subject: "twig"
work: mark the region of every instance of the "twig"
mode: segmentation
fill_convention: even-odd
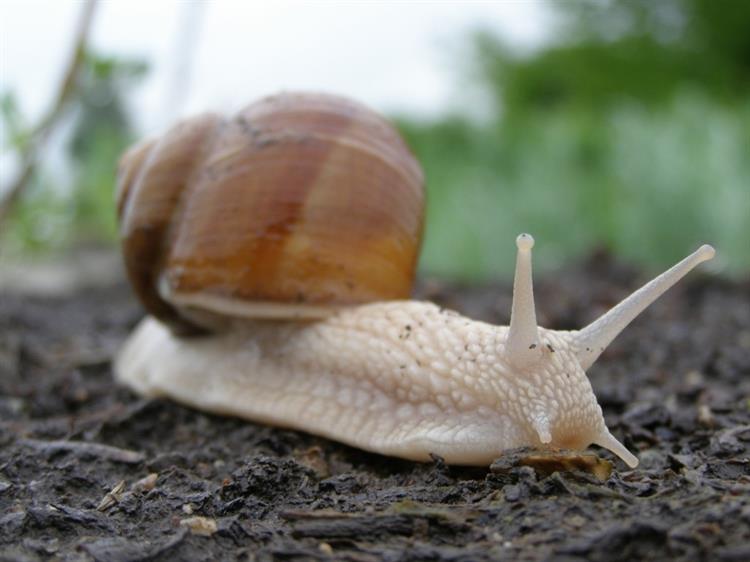
[[[141,452],[119,448],[103,444],[77,441],[67,441],[61,440],[53,441],[49,441],[30,439],[20,439],[17,443],[38,450],[46,454],[51,454],[59,452],[73,452],[83,455],[87,455],[113,461],[129,464],[136,464],[141,462],[145,459],[145,455]]]
[[[173,71],[168,83],[164,109],[162,113],[166,121],[171,121],[177,118],[182,107],[187,94],[190,90],[190,81],[195,52],[199,44],[202,20],[206,5],[201,2],[187,2],[181,4],[177,29],[172,57],[175,62],[173,66]]]
[[[51,107],[33,130],[28,141],[22,149],[20,158],[21,164],[19,172],[6,191],[6,195],[0,202],[0,232],[13,205],[28,183],[36,167],[39,155],[56,124],[62,116],[67,105],[76,89],[78,76],[82,67],[85,56],[87,41],[94,15],[97,0],[86,0],[82,7],[72,55]]]

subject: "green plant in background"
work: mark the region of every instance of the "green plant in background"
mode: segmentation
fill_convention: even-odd
[[[116,227],[113,203],[116,163],[123,150],[132,142],[134,135],[125,101],[129,92],[148,71],[145,62],[105,56],[88,51],[84,55],[81,71],[76,80],[75,91],[65,109],[70,133],[56,141],[63,143],[67,159],[53,170],[51,166],[40,166],[31,177],[31,182],[14,207],[4,234],[5,249],[11,253],[62,249],[74,243],[106,243],[115,239]],[[13,95],[5,92],[0,106],[7,137],[7,145],[21,152],[31,136],[31,128],[24,118]]]
[[[103,236],[110,240],[115,238],[117,230],[113,205],[116,164],[124,149],[134,140],[135,136],[125,104],[125,94],[148,72],[145,62],[88,54],[83,74],[77,113],[72,133],[67,145],[68,152],[75,167],[74,179],[76,191],[72,204],[73,221],[88,238]]]
[[[653,269],[672,262],[688,249],[706,240],[716,245],[727,273],[743,274],[750,270],[750,87],[750,3],[741,0],[663,0],[613,0],[609,2],[572,1],[550,3],[561,16],[556,38],[544,48],[526,57],[515,52],[495,36],[485,32],[474,35],[474,78],[494,102],[496,112],[481,126],[455,116],[427,124],[402,118],[398,124],[423,164],[428,179],[429,205],[423,270],[470,279],[511,273],[513,264],[514,236],[527,230],[543,241],[535,257],[542,268],[554,268],[571,256],[601,246]]]
[[[425,168],[428,186],[427,226],[421,266],[423,271],[468,280],[511,274],[515,258],[513,240],[520,231],[531,231],[540,242],[534,258],[541,269],[552,269],[600,246],[654,270],[671,263],[701,242],[714,243],[727,273],[746,274],[750,269],[750,97],[750,3],[743,0],[609,0],[570,0],[549,3],[559,16],[559,26],[546,46],[530,54],[519,54],[487,31],[470,36],[471,55],[464,76],[484,91],[495,107],[480,124],[456,114],[425,122],[403,116],[395,120]],[[22,250],[57,248],[83,240],[112,241],[115,236],[113,193],[117,158],[133,137],[125,100],[146,71],[145,63],[86,54],[75,95],[68,108],[72,131],[65,142],[71,181],[62,181],[50,167],[40,168],[16,208],[5,241]],[[5,94],[0,105],[9,144],[20,148],[30,140],[29,129],[12,97]]]
[[[746,101],[750,92],[750,4],[744,0],[613,0],[606,2],[595,0],[569,0],[549,3],[560,19],[556,39],[546,48],[528,57],[519,56],[492,34],[478,33],[475,40],[479,76],[508,120],[521,120],[530,113],[577,110],[587,113],[598,113],[615,108],[622,103],[632,103],[653,108],[668,106],[684,89],[698,90],[721,105]]]
[[[595,121],[571,111],[528,117],[521,133],[455,122],[438,125],[400,121],[400,127],[425,168],[428,182],[428,215],[422,266],[425,271],[472,280],[511,273],[514,262],[513,241],[518,232],[531,231],[540,242],[535,258],[542,268],[556,268],[574,255],[581,255],[599,245],[653,269],[675,260],[688,249],[708,240],[717,246],[728,273],[742,274],[750,269],[750,160],[747,156],[750,143],[750,103],[730,110],[700,96],[685,95],[659,113],[637,106],[624,106]]]

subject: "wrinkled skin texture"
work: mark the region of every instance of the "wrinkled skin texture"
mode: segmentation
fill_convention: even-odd
[[[487,465],[506,449],[525,445],[583,449],[607,429],[589,382],[570,349],[568,333],[541,330],[541,359],[534,366],[520,371],[507,361],[504,348],[509,329],[471,320],[427,302],[397,301],[353,308],[316,323],[257,323],[222,334],[195,339],[178,339],[154,319],[145,319],[119,358],[117,369],[121,381],[148,396],[164,395],[206,410],[310,431],[368,450],[415,460],[430,460],[430,453],[442,456],[448,463]]]
[[[145,319],[124,347],[115,365],[118,380],[146,396],[167,396],[205,410],[308,431],[374,452],[425,462],[435,453],[451,464],[486,465],[508,448],[541,446],[582,449],[593,443],[608,448],[632,468],[639,462],[608,430],[584,370],[636,316],[699,263],[712,258],[715,250],[706,244],[637,291],[581,331],[551,331],[537,327],[531,272],[532,236],[522,233],[516,240],[518,251],[510,326],[499,327],[472,320],[425,302],[390,301],[342,309],[323,320],[313,322],[244,320],[229,323],[223,332],[198,338],[182,338],[154,319]]]

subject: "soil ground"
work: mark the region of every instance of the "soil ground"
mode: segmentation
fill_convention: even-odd
[[[113,384],[110,359],[142,314],[125,284],[82,290],[63,297],[0,296],[0,560],[389,560],[750,560],[750,282],[728,282],[695,272],[666,295],[613,343],[589,374],[610,428],[642,461],[633,471],[601,449],[595,452],[615,465],[605,482],[582,470],[548,471],[524,465],[525,452],[510,453],[487,469],[447,467],[437,458],[431,464],[417,464],[367,453],[310,435],[197,412],[165,400],[144,400]],[[580,328],[646,280],[637,272],[600,255],[536,284],[539,324],[558,329]],[[460,287],[427,280],[417,293],[478,319],[507,324],[510,307],[510,286]]]

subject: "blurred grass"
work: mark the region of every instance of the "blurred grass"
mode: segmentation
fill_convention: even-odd
[[[114,193],[116,162],[125,145],[122,135],[101,132],[94,135],[91,152],[74,167],[71,178],[60,179],[59,173],[53,173],[47,168],[40,169],[15,206],[4,233],[0,250],[10,259],[26,256],[37,257],[65,250],[75,245],[113,245],[117,239],[117,228],[114,204]]]
[[[57,145],[56,150],[64,156],[64,164],[44,161],[34,169],[29,183],[12,210],[7,227],[3,225],[0,251],[9,258],[55,252],[81,244],[112,245],[118,236],[114,206],[114,191],[117,162],[121,153],[135,138],[126,97],[147,73],[148,65],[141,60],[108,55],[85,49],[75,82],[74,93],[63,107],[59,123],[55,123],[53,138]],[[11,90],[0,94],[0,114],[2,118],[3,146],[18,155],[22,155],[37,128],[25,118],[21,104]]]
[[[595,247],[603,247],[648,269],[658,269],[676,261],[703,242],[713,243],[719,249],[718,262],[725,273],[738,275],[750,271],[750,102],[730,109],[698,95],[682,95],[668,108],[656,111],[633,104],[597,117],[575,112],[544,113],[525,119],[522,130],[476,126],[455,117],[438,124],[420,123],[401,118],[397,123],[426,170],[428,189],[428,208],[425,246],[421,266],[426,272],[469,280],[511,275],[515,260],[515,236],[522,231],[536,236],[535,261],[544,269],[553,269]]]

